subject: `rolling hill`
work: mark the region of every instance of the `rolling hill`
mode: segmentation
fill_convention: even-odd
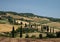
[[[3,32],[11,31],[11,29],[13,25],[8,22],[8,18],[12,18],[12,22],[15,18],[15,22],[19,22],[17,23],[23,22],[23,27],[25,23],[28,24],[29,24],[30,21],[32,26],[35,22],[37,25],[42,25],[46,24],[51,27],[60,28],[59,25],[60,27],[60,19],[58,18],[47,17],[41,16],[36,15],[32,13],[20,13],[8,11],[0,11],[0,31]],[[19,25],[15,25],[14,26],[16,29],[21,26]],[[4,20],[6,22],[1,21]],[[8,29],[8,30],[7,31],[7,29]]]

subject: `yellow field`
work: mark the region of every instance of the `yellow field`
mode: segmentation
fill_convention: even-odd
[[[0,32],[8,32],[12,30],[13,25],[7,24],[0,24]],[[16,30],[19,26],[20,25],[14,25],[14,26]]]

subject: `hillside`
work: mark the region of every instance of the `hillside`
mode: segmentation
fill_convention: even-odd
[[[59,31],[60,26],[59,28],[60,24],[59,21],[60,23],[60,19],[58,18],[47,17],[41,16],[36,15],[32,13],[20,13],[8,11],[6,12],[4,11],[0,11],[0,32],[4,32],[11,31],[11,28],[14,26],[16,30],[19,26],[20,28],[20,23],[23,22],[23,26],[24,26],[25,22],[28,26],[30,22],[31,25],[37,24],[39,29],[40,29],[40,26],[38,25],[45,25],[43,24],[47,25],[46,24],[51,27],[55,27],[55,29]],[[8,23],[10,22],[14,24],[12,24]],[[8,21],[9,18],[10,21]],[[15,21],[15,25],[14,23]],[[13,21],[14,21],[14,22],[13,23]],[[4,29],[3,30],[3,28],[4,28]],[[57,28],[59,29],[56,29]],[[8,29],[8,30],[7,31],[7,29]]]

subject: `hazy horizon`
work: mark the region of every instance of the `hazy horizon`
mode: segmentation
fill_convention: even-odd
[[[40,16],[45,16],[49,17],[60,18],[60,0],[0,0],[0,11],[11,11],[21,13],[33,13]]]

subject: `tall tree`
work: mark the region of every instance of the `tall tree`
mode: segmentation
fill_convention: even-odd
[[[22,27],[23,23],[21,21],[20,25],[21,23],[20,32],[20,38],[22,38]]]
[[[53,28],[53,34],[54,32],[54,26]]]
[[[8,16],[8,22],[11,24],[13,24],[13,18],[10,16]]]
[[[15,36],[15,30],[13,25],[12,32],[11,31],[12,35],[12,38],[16,37]]]
[[[22,27],[21,25],[20,32],[20,38],[22,38]]]
[[[47,30],[47,34],[49,31],[49,26],[46,26]]]

